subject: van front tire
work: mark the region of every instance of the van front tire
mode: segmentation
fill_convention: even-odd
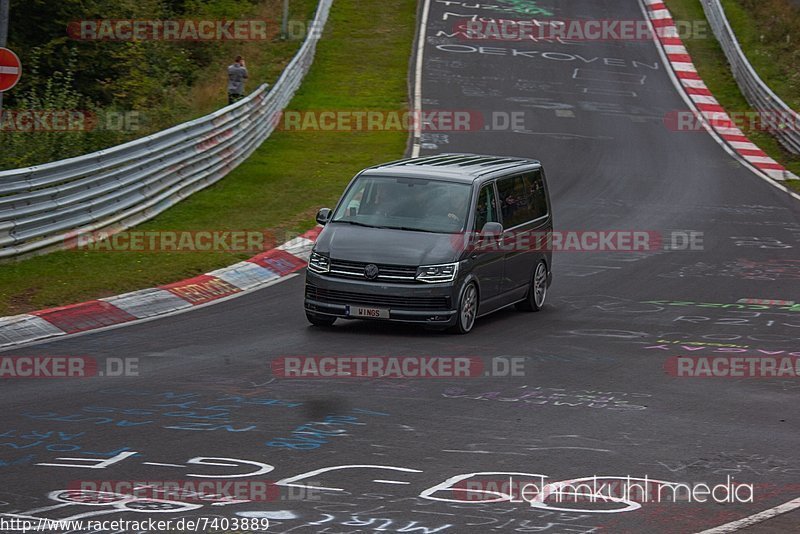
[[[468,333],[473,329],[477,314],[479,302],[479,297],[476,284],[471,282],[466,285],[461,294],[457,310],[456,323],[450,330],[451,333],[464,335]]]
[[[540,261],[537,265],[530,282],[528,292],[524,300],[515,304],[516,310],[527,312],[537,312],[541,310],[545,303],[547,295],[547,268],[544,261]]]

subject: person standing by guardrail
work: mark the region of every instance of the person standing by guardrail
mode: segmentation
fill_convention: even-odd
[[[235,62],[228,67],[228,101],[229,105],[234,103],[244,97],[245,91],[245,80],[249,77],[244,58],[240,55],[235,58]]]

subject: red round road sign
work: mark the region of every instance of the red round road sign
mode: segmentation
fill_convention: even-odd
[[[7,48],[0,48],[0,92],[7,91],[14,87],[20,79],[22,70],[20,61],[17,55]]]

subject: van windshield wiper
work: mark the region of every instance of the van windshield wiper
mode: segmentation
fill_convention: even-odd
[[[375,226],[355,221],[342,219],[340,220],[335,220],[331,222],[342,223],[343,223],[360,226],[370,228],[384,228],[386,227],[379,226]]]
[[[369,225],[365,223],[349,220],[341,219],[343,220],[335,220],[331,222],[343,223],[365,227],[369,228],[382,229],[389,229],[405,231],[411,231],[440,234],[448,232],[443,232],[439,231],[426,229],[415,227],[401,226],[397,226]]]
[[[405,231],[412,231],[428,233],[437,233],[435,234],[446,233],[444,232],[414,227],[401,226],[399,227],[381,227],[388,229],[393,229]]]

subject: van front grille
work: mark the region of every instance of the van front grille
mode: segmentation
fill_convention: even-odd
[[[379,276],[373,281],[377,282],[400,283],[414,283],[417,271],[417,267],[413,266],[400,266],[376,264],[379,270]],[[331,259],[329,275],[336,277],[367,280],[364,274],[367,263]]]
[[[380,295],[325,289],[307,283],[306,290],[306,298],[322,302],[340,304],[358,304],[393,309],[424,310],[449,310],[449,297],[413,297]]]

